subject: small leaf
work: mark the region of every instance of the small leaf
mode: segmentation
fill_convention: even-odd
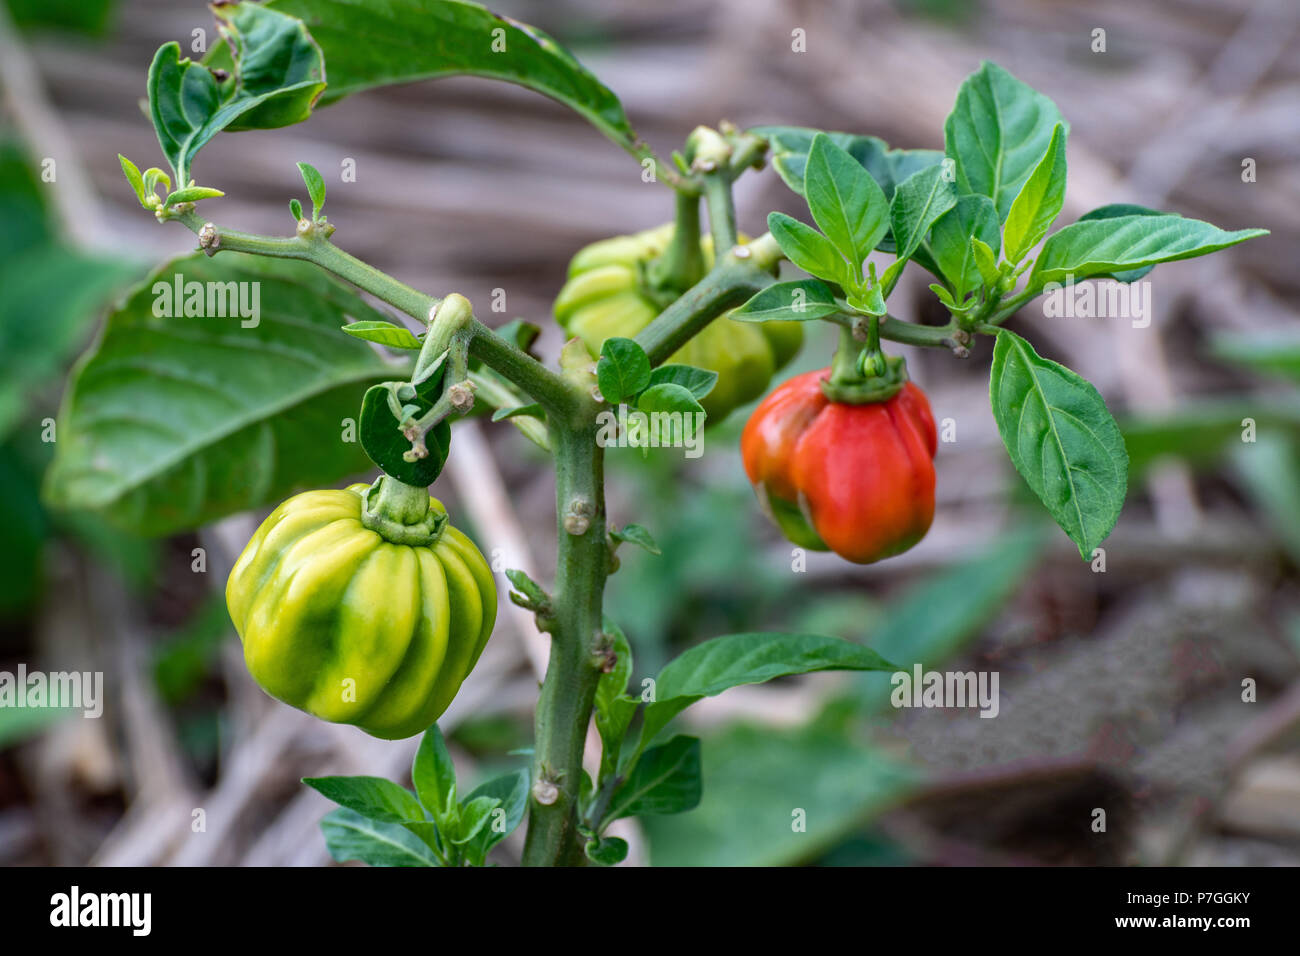
[[[865,168],[824,133],[817,133],[809,150],[805,175],[804,194],[814,221],[859,275],[865,259],[889,229],[889,203],[880,187]]]
[[[617,541],[632,543],[655,555],[660,555],[661,551],[648,531],[643,527],[637,524],[629,524],[620,529],[610,530],[610,537]]]
[[[512,586],[522,595],[526,598],[530,605],[535,609],[549,605],[550,600],[544,589],[522,570],[516,569],[507,569],[505,573]]]
[[[194,202],[207,198],[218,198],[226,195],[222,191],[209,187],[190,186],[176,191],[168,195],[163,202],[164,206],[169,206],[181,203]]]
[[[630,400],[650,384],[651,364],[642,347],[631,338],[611,337],[604,341],[596,368],[597,383],[606,401],[614,405]]]
[[[301,203],[297,198],[293,198],[289,202],[291,213],[296,223],[302,220],[303,216],[303,209]]]
[[[413,445],[400,429],[399,420],[423,415],[432,408],[442,377],[440,372],[421,384],[421,389],[410,404],[414,406],[415,412],[403,407],[400,417],[395,417],[390,406],[391,392],[387,384],[374,385],[365,392],[357,422],[358,437],[363,450],[373,463],[395,479],[417,487],[426,487],[435,481],[445,465],[451,443],[451,428],[448,420],[439,421],[425,436],[427,457],[408,462],[404,457]]]
[[[521,416],[543,419],[545,414],[542,406],[538,403],[530,403],[530,404],[498,409],[492,413],[491,420],[495,422]]]
[[[1077,545],[1082,558],[1089,559],[1094,548],[1109,534],[1120,514],[1126,494],[1128,458],[1121,432],[1094,386],[1070,369],[1040,357],[1025,340],[1004,329],[997,334],[991,371],[990,394],[994,418],[1013,464],[1059,525]]]
[[[679,412],[682,416],[705,415],[704,409],[689,389],[675,383],[667,382],[651,386],[641,393],[637,400],[638,409],[648,414],[663,413],[671,415]],[[703,421],[702,417],[693,421]]]
[[[384,778],[369,776],[336,776],[320,778],[303,778],[302,782],[316,790],[329,799],[369,819],[385,822],[424,821],[426,817],[419,803],[408,790]]]
[[[897,186],[890,208],[891,228],[899,263],[909,259],[924,239],[935,222],[955,205],[957,196],[952,184],[944,179],[942,166],[932,166],[915,173]],[[887,279],[884,284],[889,287],[891,283]]]
[[[700,742],[698,738],[679,735],[662,745],[651,748],[642,755],[631,774],[615,792],[600,825],[600,829],[617,819],[648,814],[669,814],[690,810],[698,804],[701,796],[700,763]]]
[[[459,821],[455,834],[449,838],[453,844],[462,845],[474,839],[490,821],[493,811],[501,805],[500,799],[488,796],[478,796],[467,800],[460,808]]]
[[[145,203],[146,192],[142,175],[136,165],[122,154],[118,154],[121,167],[126,178],[133,189],[142,207],[148,208]]]
[[[298,161],[297,166],[307,189],[309,197],[313,205],[313,220],[319,220],[326,196],[326,188],[324,180],[320,173],[310,164]]]
[[[676,384],[685,388],[698,399],[702,399],[710,393],[718,381],[718,372],[682,364],[669,364],[660,366],[652,370],[649,387],[662,384]]]
[[[1045,235],[1059,213],[1063,204],[1066,185],[1066,132],[1063,124],[1057,124],[1054,128],[1047,152],[1031,174],[1012,204],[1004,228],[1004,252],[1009,263],[1018,264]]]
[[[358,860],[373,866],[441,866],[440,861],[426,844],[400,824],[383,822],[367,818],[345,807],[324,816],[320,825],[328,849],[333,859],[340,862]]]
[[[599,678],[594,705],[597,729],[602,741],[602,756],[599,775],[602,781],[616,769],[626,731],[639,704],[625,693],[633,668],[633,659],[628,639],[617,625],[606,616],[601,627],[611,640],[615,659],[613,668]]]
[[[598,865],[605,866],[615,865],[626,859],[629,848],[627,841],[617,837],[599,837],[590,839],[586,843],[584,849],[587,858]]]
[[[440,729],[435,722],[423,735],[412,766],[412,779],[419,800],[441,826],[449,819],[456,804],[456,778],[455,769]]]
[[[342,330],[353,337],[377,343],[391,348],[417,351],[421,349],[421,341],[407,328],[390,322],[380,321],[359,321],[342,326]]]
[[[817,279],[802,279],[772,284],[766,287],[730,314],[729,318],[740,321],[804,321],[825,318],[843,311],[844,307],[825,284]]]
[[[830,240],[813,228],[780,212],[771,212],[768,218],[768,227],[785,255],[795,266],[816,277],[830,281],[846,288],[852,288],[860,283],[861,262],[855,269],[844,259]]]
[[[1001,248],[1001,230],[995,207],[989,196],[967,195],[959,198],[953,208],[934,223],[927,246],[943,277],[950,285],[957,302],[985,284],[985,277],[977,263],[972,238],[978,239],[989,249],[985,267],[991,266],[993,284],[997,281],[996,258]]]
[[[482,864],[488,852],[517,828],[526,811],[529,795],[529,773],[525,768],[492,778],[479,785],[467,797],[468,803],[483,797],[494,798],[499,805],[489,813],[487,824],[465,843],[465,852],[478,866]]]
[[[1000,278],[996,255],[991,246],[977,236],[971,236],[970,243],[975,264],[984,284],[989,287],[995,286]]]

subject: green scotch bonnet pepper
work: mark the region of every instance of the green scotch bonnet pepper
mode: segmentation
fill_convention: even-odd
[[[384,476],[372,486],[357,483],[343,490],[314,490],[297,495],[280,504],[259,527],[231,571],[226,590],[228,609],[242,642],[248,670],[267,694],[327,721],[352,724],[378,738],[397,739],[423,732],[443,713],[478,660],[491,633],[498,607],[492,572],[481,553],[464,534],[449,524],[444,506],[421,490]]]
[[[649,261],[663,253],[673,237],[673,223],[643,232],[601,240],[581,249],[571,260],[567,280],[553,306],[555,318],[568,334],[580,338],[594,358],[607,337],[633,337],[657,317],[661,309],[642,287],[642,270]],[[710,424],[719,422],[734,409],[764,394],[772,376],[796,354],[802,343],[802,328],[799,322],[744,323],[730,319],[725,312],[666,360],[668,364],[687,364],[719,373],[714,389],[701,400]],[[706,266],[712,266],[712,240],[706,235],[701,244]]]

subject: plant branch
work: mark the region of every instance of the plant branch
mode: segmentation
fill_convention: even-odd
[[[763,268],[775,262],[776,257],[769,247],[776,248],[767,235],[746,246],[740,247],[719,260],[714,270],[667,308],[634,338],[655,365],[660,364],[723,312],[740,304],[776,280]]]
[[[595,401],[586,399],[585,427],[562,426],[551,430],[555,458],[558,548],[551,651],[535,717],[535,746],[529,823],[522,863],[532,866],[579,865],[585,860],[579,826],[578,807],[583,778],[582,757],[600,672],[592,654],[602,639],[602,598],[610,561],[607,545],[603,479],[603,450],[596,441]]]
[[[203,248],[211,255],[221,251],[232,251],[312,262],[421,322],[428,322],[431,311],[441,300],[405,284],[344,251],[321,236],[270,237],[214,227],[193,211],[175,213],[171,217],[181,222],[201,237]],[[471,331],[470,354],[486,364],[542,405],[549,412],[562,416],[570,416],[577,400],[575,392],[563,378],[511,344],[476,319],[471,319],[467,327]]]

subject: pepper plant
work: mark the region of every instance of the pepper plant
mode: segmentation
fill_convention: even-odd
[[[252,674],[280,700],[386,738],[427,729],[412,770],[415,791],[375,777],[307,780],[342,806],[322,823],[333,855],[378,864],[476,865],[526,816],[523,861],[530,866],[620,862],[628,846],[606,830],[618,818],[689,810],[700,798],[700,741],[664,732],[690,704],[733,686],[819,670],[895,670],[869,647],[814,633],[746,633],[716,637],[688,650],[632,692],[629,640],[603,612],[602,596],[623,544],[657,553],[651,530],[608,520],[603,467],[607,412],[623,403],[686,425],[707,408],[714,419],[767,390],[768,378],[799,344],[799,322],[834,323],[840,342],[827,370],[791,383],[792,413],[776,391],[746,428],[746,463],[762,504],[794,542],[866,563],[912,546],[933,517],[935,429],[928,402],[884,343],[940,348],[965,359],[982,337],[992,338],[990,405],[1013,465],[1086,559],[1114,526],[1126,494],[1127,458],[1121,434],[1095,387],[1002,326],[1051,284],[1102,278],[1136,282],[1158,263],[1204,255],[1260,235],[1134,206],[1105,206],[1051,233],[1064,201],[1068,125],[1049,99],[989,62],[963,82],[943,131],[944,150],[893,149],[872,136],[795,127],[697,127],[667,162],[636,136],[616,96],[548,35],[464,1],[414,0],[380,5],[332,0],[274,0],[213,5],[223,42],[197,63],[166,42],[147,72],[148,108],[168,169],[120,163],[141,205],[161,222],[191,229],[199,250],[165,264],[116,306],[66,394],[47,494],[62,507],[95,509],[140,531],[171,534],[378,466],[376,484],[298,494],[273,511],[236,565],[226,592]],[[284,127],[360,90],[461,73],[517,83],[571,107],[635,160],[628,172],[662,186],[672,228],[594,245],[577,256],[556,318],[579,326],[555,363],[534,356],[535,326],[486,327],[455,289],[414,289],[345,252],[325,214],[326,178],[299,163],[310,207],[291,199],[292,232],[276,237],[238,231],[219,216],[220,189],[198,183],[197,154],[219,132]],[[549,589],[512,568],[510,599],[533,612],[552,647],[537,706],[531,765],[462,794],[436,721],[475,662],[495,618],[496,585],[479,552],[426,492],[455,448],[453,422],[483,404],[548,453],[556,475],[556,575]],[[806,203],[811,223],[774,211],[752,242],[737,232],[732,183],[767,162]],[[927,272],[949,320],[928,326],[889,314],[888,302],[908,262]],[[603,749],[593,775],[582,764],[592,717]],[[418,334],[359,296],[357,289],[418,323]],[[689,346],[722,326],[732,330],[706,350]],[[726,400],[708,398],[727,379]]]

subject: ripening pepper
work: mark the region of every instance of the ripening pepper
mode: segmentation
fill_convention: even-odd
[[[593,356],[597,356],[606,337],[633,337],[657,317],[661,309],[642,287],[642,270],[647,262],[663,253],[673,236],[672,223],[651,230],[603,240],[583,248],[571,259],[567,281],[554,303],[554,316],[567,333],[579,337]],[[735,408],[761,396],[772,376],[796,354],[802,343],[802,328],[799,322],[748,323],[731,320],[725,312],[666,360],[668,364],[686,364],[718,372],[718,379],[712,391],[701,400],[710,424],[720,421]],[[712,265],[712,240],[707,235],[700,240],[706,265]]]
[[[925,394],[910,381],[885,401],[859,404],[831,401],[821,388],[830,368],[799,375],[780,385],[758,406],[742,431],[741,450],[745,469],[763,508],[789,540],[804,547],[833,551],[853,563],[869,563],[904,552],[926,535],[934,514],[936,428]]]
[[[474,666],[492,631],[497,605],[493,574],[475,544],[449,523],[444,507],[421,490],[384,476],[373,486],[353,485],[344,490],[311,490],[284,501],[259,527],[232,570],[226,589],[227,606],[242,642],[248,671],[269,695],[327,721],[354,724],[375,737],[397,739],[423,732],[443,713]]]

